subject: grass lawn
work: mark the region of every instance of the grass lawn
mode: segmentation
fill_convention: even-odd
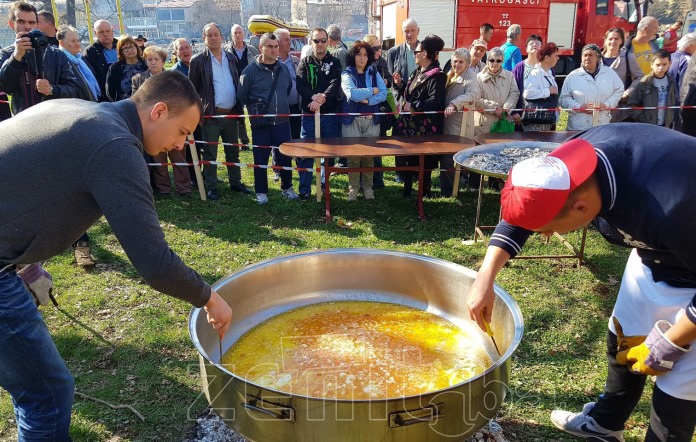
[[[44,307],[42,312],[60,351],[76,379],[78,391],[114,404],[131,404],[147,418],[143,423],[127,409],[113,410],[96,402],[75,397],[71,435],[75,441],[176,441],[207,404],[201,393],[197,355],[187,333],[186,323],[190,305],[158,293],[146,286],[129,262],[108,225],[103,220],[89,230],[98,265],[88,272],[75,266],[69,251],[45,263],[54,278],[60,308]],[[282,200],[279,185],[270,179],[269,205],[260,206],[250,197],[230,192],[221,184],[221,200],[210,203],[174,197],[155,201],[163,229],[173,249],[211,283],[245,265],[284,254],[317,249],[345,247],[368,247],[426,254],[478,269],[486,248],[480,243],[469,247],[461,242],[472,238],[476,194],[465,191],[457,198],[426,200],[427,221],[418,220],[413,200],[402,199],[401,188],[388,173],[375,201],[346,202],[347,176],[341,175],[332,179],[334,223],[324,223],[324,204]],[[601,391],[605,375],[604,343],[607,323],[618,288],[628,250],[608,245],[594,230],[589,232],[586,253],[587,265],[576,269],[572,260],[516,260],[501,272],[498,282],[519,302],[525,321],[525,336],[512,361],[510,393],[498,417],[508,440],[523,441],[576,440],[557,431],[547,418],[552,408],[565,407],[578,410]],[[649,418],[649,389],[627,425],[627,441],[641,441]],[[16,435],[10,397],[0,390],[0,440],[12,440]],[[497,221],[498,193],[485,193],[484,224]],[[529,243],[525,253],[546,253],[564,250],[555,240],[548,246],[536,236]],[[243,182],[253,184],[252,169],[243,170]],[[578,232],[567,235],[572,243],[580,244]],[[242,161],[252,163],[251,152],[242,152]]]

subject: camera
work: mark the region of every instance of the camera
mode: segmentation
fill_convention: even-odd
[[[44,33],[37,29],[34,29],[25,35],[31,40],[32,47],[36,50],[37,49],[42,49],[46,48],[49,44],[48,40]]]

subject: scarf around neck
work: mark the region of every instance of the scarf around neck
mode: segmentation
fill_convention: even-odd
[[[91,70],[86,63],[82,58],[81,53],[76,56],[72,54],[64,48],[59,48],[67,57],[70,62],[78,67],[90,90],[93,96],[98,100],[101,94],[99,86],[97,81],[94,75]]]

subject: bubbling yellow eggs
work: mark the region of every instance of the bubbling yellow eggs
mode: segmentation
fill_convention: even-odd
[[[422,394],[447,388],[476,376],[493,364],[484,344],[486,338],[475,325],[468,327],[459,327],[446,319],[432,313],[403,305],[362,301],[342,301],[321,303],[298,308],[273,317],[253,328],[241,337],[222,357],[226,368],[245,380],[264,387],[299,395],[331,399],[355,400],[384,399]]]

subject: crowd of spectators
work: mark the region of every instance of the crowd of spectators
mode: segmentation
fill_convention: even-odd
[[[661,50],[655,37],[659,26],[657,19],[645,16],[638,24],[636,35],[628,39],[621,28],[611,28],[606,32],[602,47],[590,43],[581,49],[580,66],[568,74],[561,86],[554,72],[560,48],[535,33],[523,38],[523,29],[516,23],[506,29],[506,43],[490,48],[495,28],[487,22],[480,26],[480,34],[468,47],[456,48],[448,61],[440,59],[445,43],[435,34],[420,39],[421,29],[413,18],[402,22],[404,42],[383,53],[380,38],[369,34],[349,48],[343,41],[339,26],[312,29],[301,59],[290,54],[290,34],[285,28],[260,36],[258,48],[245,42],[245,30],[235,23],[229,31],[229,43],[218,25],[210,22],[202,30],[204,49],[193,57],[191,44],[183,37],[173,41],[172,69],[188,76],[201,97],[206,118],[195,135],[200,159],[216,163],[219,141],[223,142],[230,191],[252,194],[243,182],[238,164],[240,149],[248,149],[247,118],[234,118],[243,114],[274,114],[278,117],[249,117],[254,163],[290,167],[293,160],[266,146],[277,146],[293,138],[315,138],[315,118],[305,115],[320,112],[320,137],[421,136],[444,134],[473,136],[487,133],[501,119],[514,124],[516,131],[554,130],[559,113],[535,110],[561,107],[569,110],[567,130],[584,130],[594,125],[622,121],[640,121],[691,132],[696,124],[686,122],[695,112],[665,108],[682,104],[694,104],[693,53],[696,48],[696,34],[675,37],[680,24],[674,24],[664,33]],[[0,91],[11,96],[14,114],[46,99],[77,98],[93,101],[117,101],[126,99],[151,77],[162,72],[170,54],[161,46],[143,46],[147,40],[143,36],[114,38],[113,25],[104,19],[93,23],[97,40],[83,51],[75,28],[57,28],[52,14],[20,1],[11,6],[9,25],[17,34],[17,41],[0,53]],[[425,157],[424,195],[433,196],[429,169],[441,168],[439,196],[451,196],[453,189],[452,157],[446,155]],[[384,187],[383,173],[349,173],[348,200],[375,199],[375,190]],[[292,189],[292,171],[285,169],[275,173],[285,199],[310,200],[314,172],[300,171],[298,193]],[[174,188],[181,197],[190,196],[194,168],[173,166]],[[164,197],[173,189],[166,166],[152,166],[152,191]],[[217,165],[207,164],[201,167],[208,200],[219,200]],[[268,203],[268,176],[266,168],[254,169],[254,192],[257,203]],[[40,58],[25,33],[38,26],[50,42]],[[339,163],[354,168],[381,167],[381,157],[339,159]],[[146,161],[180,163],[194,161],[189,151],[169,153]],[[404,197],[412,195],[413,172],[396,173],[396,182],[403,182]],[[383,113],[398,112],[399,116],[344,116],[328,115],[337,112]],[[417,166],[418,157],[396,157],[396,166]],[[295,158],[297,167],[313,169],[313,158]],[[475,107],[470,123],[462,110]],[[620,106],[650,108],[618,111]],[[433,114],[408,114],[412,111],[438,111]],[[527,57],[523,59],[520,47],[523,40]]]

